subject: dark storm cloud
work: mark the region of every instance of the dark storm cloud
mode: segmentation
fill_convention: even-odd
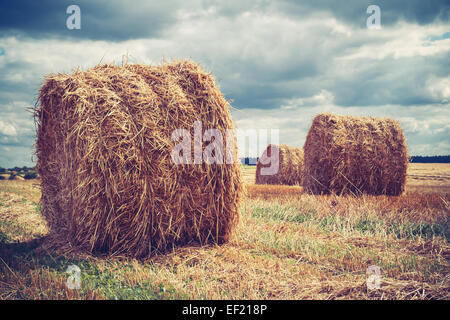
[[[326,0],[306,1],[286,0],[279,3],[279,9],[289,15],[302,16],[306,16],[312,12],[325,12],[333,14],[336,18],[352,25],[365,27],[368,15],[366,12],[368,5],[378,5],[381,10],[381,21],[382,25],[389,26],[396,23],[401,20],[413,23],[417,23],[421,25],[431,23],[435,21],[448,22],[449,18],[450,4],[449,0],[430,0],[426,1],[420,0],[377,0],[373,1],[357,0],[338,1]]]
[[[125,1],[100,0],[96,1],[80,0],[82,1],[62,0],[58,1],[52,0],[15,0],[2,2],[0,13],[0,30],[3,34],[38,38],[61,37],[70,37],[86,39],[99,39],[117,41],[130,39],[160,36],[167,27],[173,24],[176,20],[177,9],[182,2],[177,0],[153,1],[135,1],[131,2]],[[68,5],[78,5],[81,10],[81,30],[67,30],[66,21],[69,16],[66,12]]]
[[[21,61],[7,62],[4,67],[0,69],[2,76],[0,79],[0,105],[2,113],[9,112],[11,108],[14,108],[13,102],[18,101],[29,101],[30,108],[34,103],[40,85],[43,80],[43,75],[39,70],[39,66],[29,62]],[[20,78],[14,79],[17,75]]]
[[[382,13],[382,25],[389,26],[401,20],[421,24],[426,24],[436,21],[448,22],[450,7],[449,0],[411,0],[407,1],[391,0],[363,1],[359,0],[337,1],[330,0],[302,1],[293,0],[271,1],[265,0],[243,1],[186,1],[176,0],[154,1],[135,1],[131,2],[115,0],[100,0],[96,1],[80,0],[76,1],[68,0],[57,1],[53,0],[17,0],[2,2],[0,13],[0,30],[5,34],[20,36],[30,36],[36,38],[61,37],[72,37],[86,39],[100,39],[114,41],[162,36],[165,30],[177,23],[180,18],[178,14],[180,9],[195,15],[196,11],[214,8],[219,17],[232,17],[240,14],[245,11],[254,12],[278,12],[299,19],[304,19],[325,12],[332,15],[348,24],[364,27],[367,17],[366,10],[369,4],[379,5]],[[73,4],[77,5],[81,8],[82,24],[81,30],[70,30],[66,29],[67,7]]]
[[[277,107],[288,97],[299,94],[304,95],[312,95],[314,92],[306,82],[310,80],[304,80],[316,76],[319,72],[320,67],[316,59],[298,57],[287,62],[277,61],[268,64],[262,61],[230,61],[226,60],[223,64],[225,67],[234,66],[234,70],[239,70],[239,76],[227,78],[225,75],[221,82],[223,91],[230,96],[234,101],[233,105],[239,108],[246,107],[251,107],[267,109]],[[225,74],[230,71],[226,69],[218,68],[219,74]]]
[[[342,65],[332,60],[333,55],[343,54],[356,43],[348,43],[344,49],[339,46],[326,50],[318,50],[317,54],[310,53],[307,57],[293,56],[285,61],[276,61],[271,65],[260,63],[247,63],[243,61],[225,62],[226,66],[235,66],[230,70],[239,70],[239,77],[222,76],[222,82],[224,91],[229,94],[234,101],[234,105],[239,108],[253,108],[268,109],[277,108],[287,100],[295,98],[306,98],[314,96],[324,89],[333,94],[335,104],[343,106],[367,106],[393,104],[408,106],[425,104],[442,103],[439,98],[430,94],[427,83],[431,77],[446,78],[450,69],[450,52],[445,52],[431,56],[416,56],[397,58],[390,55],[382,59],[363,58],[357,59],[351,59]],[[218,68],[218,72],[225,75],[231,71]],[[280,50],[293,50],[288,47]]]
[[[381,10],[382,24],[388,26],[396,23],[401,20],[422,25],[434,22],[449,22],[450,2],[447,0],[378,0],[371,1],[363,0],[348,0],[344,1],[326,0],[305,1],[293,0],[281,0],[277,1],[263,0],[248,1],[234,0],[223,1],[219,2],[214,0],[206,0],[202,3],[207,7],[214,7],[220,15],[231,16],[235,16],[240,14],[244,11],[258,12],[275,11],[280,12],[289,16],[302,19],[323,13],[331,14],[338,19],[354,26],[365,27],[368,15],[366,11],[369,5],[378,5]]]
[[[438,97],[433,97],[428,90],[427,85],[427,81],[432,77],[446,77],[450,68],[450,53],[446,52],[432,57],[425,57],[419,56],[400,59],[389,57],[381,61],[366,59],[361,59],[360,63],[354,62],[355,65],[363,65],[364,67],[357,71],[352,73],[343,73],[339,76],[334,75],[333,79],[329,79],[329,85],[325,84],[324,87],[333,93],[335,97],[335,104],[343,106],[367,106],[391,104],[395,104],[407,106],[412,105],[432,104],[441,102]]]

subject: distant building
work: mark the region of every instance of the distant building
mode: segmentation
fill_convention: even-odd
[[[241,164],[250,165],[256,165],[259,158],[257,157],[244,157],[246,158],[241,158],[240,160]]]

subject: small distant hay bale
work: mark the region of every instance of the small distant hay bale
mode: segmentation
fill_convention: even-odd
[[[406,141],[399,123],[393,119],[367,117],[339,116],[327,113],[316,116],[308,133],[304,147],[305,157],[304,186],[305,190],[315,194],[353,194],[358,195],[362,193],[377,195],[401,195],[405,189],[408,160]]]
[[[217,87],[214,78],[191,61],[178,61],[159,66],[131,65],[100,65],[85,71],[77,71],[70,75],[62,74],[48,76],[41,90],[35,116],[38,125],[36,147],[38,173],[41,179],[42,197],[42,212],[50,228],[47,245],[51,249],[118,255],[141,258],[179,246],[191,243],[222,243],[229,240],[233,227],[237,224],[240,194],[242,189],[239,163],[227,164],[175,164],[171,157],[171,152],[178,141],[172,141],[171,136],[175,129],[187,129],[193,138],[194,121],[202,121],[202,132],[214,128],[221,132],[226,144],[226,130],[233,128],[229,105]],[[234,156],[238,156],[235,144]]]
[[[282,144],[280,145],[276,145],[270,144],[266,149],[258,160],[256,171],[256,184],[288,185],[301,185],[302,181],[303,161],[303,149]],[[274,174],[264,174],[263,168],[267,168],[273,166],[273,165],[278,166],[278,171]],[[278,158],[273,156],[278,153]]]

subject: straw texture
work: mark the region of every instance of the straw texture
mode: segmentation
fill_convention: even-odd
[[[38,160],[37,168],[42,181],[42,211],[50,227],[50,243],[61,250],[79,250],[143,258],[155,252],[162,252],[174,246],[192,243],[221,243],[228,240],[233,228],[237,224],[240,195],[242,189],[239,163],[235,160],[234,164],[174,164],[170,153],[178,142],[170,140],[174,129],[183,128],[190,131],[193,140],[193,122],[199,120],[203,122],[203,131],[212,128],[220,130],[226,140],[225,130],[233,128],[228,103],[217,87],[213,77],[191,61],[176,61],[162,66],[130,65],[100,65],[85,71],[77,71],[70,75],[62,74],[48,76],[40,92],[39,103],[35,110],[37,125],[36,151]]]
[[[408,160],[406,142],[399,123],[395,120],[384,118],[341,116],[330,114],[319,114],[315,118],[310,129],[304,146],[305,162],[304,188],[313,194],[329,193],[358,195],[362,193],[377,195],[400,195],[405,189]]]
[[[280,145],[276,145],[270,144],[266,149],[257,162],[256,175],[256,184],[294,185],[301,185],[302,181],[304,156],[303,149],[282,144]],[[260,169],[269,167],[274,164],[278,162],[278,173],[271,175],[263,175]],[[278,152],[278,160],[276,157],[272,157],[272,155],[276,155]],[[270,163],[271,159],[273,159],[274,163]]]

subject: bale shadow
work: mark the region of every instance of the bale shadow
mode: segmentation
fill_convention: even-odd
[[[24,256],[32,253],[35,249],[39,248],[46,238],[44,237],[40,238],[34,239],[28,241],[22,242],[0,242],[0,257],[6,262],[12,259],[17,256]]]
[[[40,268],[47,268],[59,271],[65,271],[68,265],[83,263],[83,259],[78,259],[70,258],[60,255],[53,255],[40,248],[47,238],[45,235],[44,237],[38,238],[23,242],[12,242],[10,243],[0,242],[0,272],[15,273],[27,273],[28,271]]]

